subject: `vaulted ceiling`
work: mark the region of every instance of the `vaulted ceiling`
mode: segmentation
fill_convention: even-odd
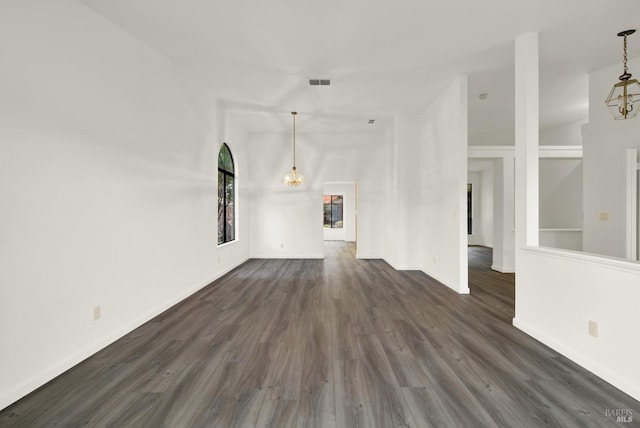
[[[587,76],[590,71],[621,62],[621,42],[615,33],[628,28],[640,28],[640,2],[632,0],[455,0],[438,2],[427,0],[327,0],[321,1],[293,0],[80,0],[85,4],[194,74],[252,132],[288,130],[291,110],[302,112],[298,119],[308,120],[308,129],[348,132],[380,132],[389,124],[394,113],[420,111],[429,105],[452,76],[463,73],[469,75],[469,132],[471,136],[513,133],[514,39],[523,32],[540,32],[541,128],[546,129],[588,117]],[[630,57],[640,56],[640,34],[630,38]],[[308,86],[311,78],[330,78],[331,86]],[[484,101],[477,97],[482,93],[489,94]],[[367,119],[376,119],[376,124],[368,125]]]

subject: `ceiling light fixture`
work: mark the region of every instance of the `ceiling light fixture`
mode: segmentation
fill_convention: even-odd
[[[285,175],[283,182],[289,186],[295,187],[301,185],[304,181],[304,177],[297,171],[296,164],[295,129],[295,119],[298,112],[291,112],[293,120],[293,166],[290,172]]]
[[[619,78],[620,82],[614,84],[610,93],[605,102],[610,112],[617,121],[634,117],[638,114],[638,109],[640,106],[640,83],[635,79],[631,79],[632,75],[628,72],[627,61],[627,36],[635,33],[635,29],[619,32],[617,35],[624,38],[623,47],[624,51],[623,56],[623,62],[624,72]]]

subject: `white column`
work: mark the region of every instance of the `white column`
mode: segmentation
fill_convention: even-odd
[[[528,33],[520,36],[515,40],[515,124],[516,158],[515,187],[516,272],[518,268],[518,253],[524,246],[537,246],[539,230],[538,175],[539,113],[539,73],[538,50],[538,33]]]
[[[391,202],[389,214],[389,219],[394,219],[387,227],[388,244],[387,253],[387,260],[395,269],[417,269],[418,263],[416,259],[419,242],[416,238],[416,232],[419,228],[419,196],[420,168],[419,145],[417,133],[417,127],[419,120],[417,114],[404,113],[396,115],[395,124],[394,156]]]
[[[514,231],[515,227],[514,222],[515,218],[514,211],[514,174],[515,170],[514,161],[514,154],[502,156],[494,161],[494,237],[493,260],[492,269],[504,273],[511,273],[515,272],[515,235]]]

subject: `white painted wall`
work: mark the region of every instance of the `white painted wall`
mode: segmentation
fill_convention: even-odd
[[[484,170],[481,174],[481,184],[480,188],[481,194],[481,207],[480,205],[481,221],[480,228],[482,239],[482,245],[489,247],[493,247],[493,189],[494,185],[493,180],[493,168],[491,164],[490,169]]]
[[[582,251],[582,229],[540,229],[539,234],[539,245],[545,247],[570,250],[575,251]]]
[[[618,81],[620,65],[618,64],[589,74],[589,92],[590,112],[589,123],[583,127],[584,144],[584,251],[592,253],[618,257],[625,257],[625,164],[626,148],[640,148],[640,118],[614,121],[606,109],[603,100],[608,94],[613,84]],[[640,70],[640,58],[629,59],[629,70]],[[606,220],[601,220],[601,214],[606,214]]]
[[[482,214],[480,209],[481,205],[481,200],[480,196],[481,192],[481,172],[468,172],[467,181],[472,187],[472,234],[468,235],[468,245],[483,245],[480,230],[481,218]]]
[[[307,180],[300,188],[291,188],[282,184],[282,178],[290,167],[291,134],[277,133],[253,133],[249,135],[249,160],[251,188],[250,206],[251,218],[250,256],[257,258],[323,258],[323,234],[322,205],[325,182],[358,182],[358,238],[357,257],[362,258],[382,258],[384,253],[385,231],[385,211],[384,207],[390,173],[389,158],[389,145],[383,136],[376,134],[308,134],[304,132],[305,122],[304,112],[300,112],[297,118],[296,144],[297,148],[297,166]]]
[[[421,117],[421,126],[419,130],[420,146],[420,221],[420,269],[460,293],[468,293],[466,205],[467,163],[467,79],[465,75],[454,79],[450,85]]]
[[[489,247],[493,247],[493,221],[494,223],[493,212],[493,161],[484,160],[489,165],[485,169],[468,173],[468,182],[472,184],[472,203],[473,207],[472,212],[472,234],[468,236],[468,245],[479,245]]]
[[[405,113],[396,115],[394,123],[393,141],[391,146],[392,154],[390,161],[392,177],[387,197],[388,221],[387,226],[387,246],[384,259],[397,270],[416,270],[420,268],[420,259],[425,256],[420,249],[423,244],[423,237],[415,234],[425,220],[421,217],[420,208],[420,197],[415,196],[419,193],[421,169],[423,168],[422,161],[416,154],[420,152],[420,143],[418,133],[421,118],[416,114]]]
[[[144,44],[75,1],[30,1],[6,0],[0,6],[0,39],[5,40],[0,57],[0,142],[1,146],[0,167],[0,316],[0,409],[16,400],[200,288],[248,257],[248,240],[217,248],[216,172],[218,147],[224,135],[216,122],[215,103],[203,97],[198,82]],[[247,153],[243,143],[226,134],[237,163],[240,183],[246,176]],[[239,224],[248,224],[245,186],[239,190]],[[100,305],[103,318],[93,321],[93,307]]]
[[[493,218],[492,228],[493,232],[492,242],[493,246],[492,259],[493,257],[492,269],[504,273],[515,273],[515,216],[514,212],[515,206],[514,175],[515,171],[514,146],[489,146],[485,147],[475,146],[468,146],[469,168],[474,168],[478,162],[491,162],[493,189],[491,189],[493,204],[492,214]]]
[[[578,251],[582,251],[582,195],[583,191],[582,164],[581,159],[561,158],[540,158],[540,224],[539,245],[544,246]],[[540,136],[540,146],[582,146],[582,128],[587,120],[578,120],[553,129],[541,131]]]
[[[551,129],[545,130],[541,130],[540,135],[540,146],[582,146],[582,128],[585,124],[587,120],[579,120]]]
[[[514,154],[511,153],[494,160],[494,181],[493,203],[494,222],[493,226],[494,236],[491,269],[504,273],[511,273],[515,272],[515,216],[514,212],[515,208],[514,175],[515,170],[514,163]]]
[[[323,191],[324,195],[343,195],[343,228],[323,228],[323,240],[339,240],[352,242],[356,241],[356,202],[355,183],[337,183],[324,183],[324,187]]]
[[[540,245],[578,251],[582,250],[582,215],[583,193],[582,160],[569,158],[540,158],[539,163],[540,232]]]
[[[518,256],[521,260],[517,274],[517,293],[515,326],[576,362],[635,398],[640,400],[640,371],[637,364],[640,346],[635,338],[640,321],[640,314],[636,308],[640,299],[640,264],[586,254],[552,249],[530,249],[519,251]],[[598,322],[598,338],[591,337],[588,333],[588,320]]]
[[[517,269],[515,326],[578,363],[635,398],[640,400],[640,372],[637,365],[640,343],[635,339],[640,320],[637,304],[640,300],[640,264],[613,258],[547,248],[526,247],[526,244],[535,245],[535,238],[529,240],[523,235],[537,217],[538,211],[528,210],[521,200],[516,206],[516,225],[525,225],[525,230],[518,230],[516,253]],[[635,119],[620,122],[607,117],[601,98],[608,93],[619,72],[619,65],[590,74],[590,120],[584,131],[585,223],[585,246],[605,250],[616,250],[619,235],[614,228],[595,227],[592,219],[594,212],[621,204],[616,185],[622,192],[623,186],[619,186],[618,177],[623,164],[616,162],[623,147],[634,144],[640,123]],[[534,166],[538,164],[534,139],[518,142],[521,162]],[[516,181],[516,191],[535,198],[536,189],[529,185],[537,181],[537,177],[528,177],[520,171]],[[516,56],[533,52],[532,45],[516,40]],[[598,323],[598,338],[588,335],[589,320]],[[537,65],[531,64],[515,74],[517,82]],[[526,103],[526,98],[537,98],[537,94],[527,92],[516,98]],[[608,241],[599,246],[597,237],[600,233]],[[526,110],[516,109],[517,116],[526,115]],[[611,238],[605,237],[607,231],[611,231]]]
[[[466,224],[467,194],[467,76],[461,76],[454,79],[451,83],[423,114],[404,113],[396,115],[391,147],[391,174],[389,191],[387,195],[388,205],[387,242],[385,260],[396,269],[419,269],[456,291],[460,293],[468,293],[467,266],[467,228]]]

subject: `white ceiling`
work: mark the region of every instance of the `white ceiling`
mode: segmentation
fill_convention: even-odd
[[[587,117],[587,75],[590,71],[621,62],[622,43],[615,33],[628,28],[640,28],[640,0],[455,0],[435,2],[428,0],[269,0],[80,0],[85,4],[195,74],[250,131],[278,131],[290,128],[290,111],[295,110],[317,131],[382,132],[395,112],[424,110],[453,75],[464,73],[469,75],[469,134],[513,133],[513,53],[514,39],[523,32],[540,31],[541,87],[541,128],[546,129]],[[630,37],[630,57],[640,56],[640,33]],[[309,78],[331,78],[330,87],[310,87]],[[479,101],[478,94],[489,93],[487,100]],[[375,126],[366,124],[369,118],[377,119]]]

